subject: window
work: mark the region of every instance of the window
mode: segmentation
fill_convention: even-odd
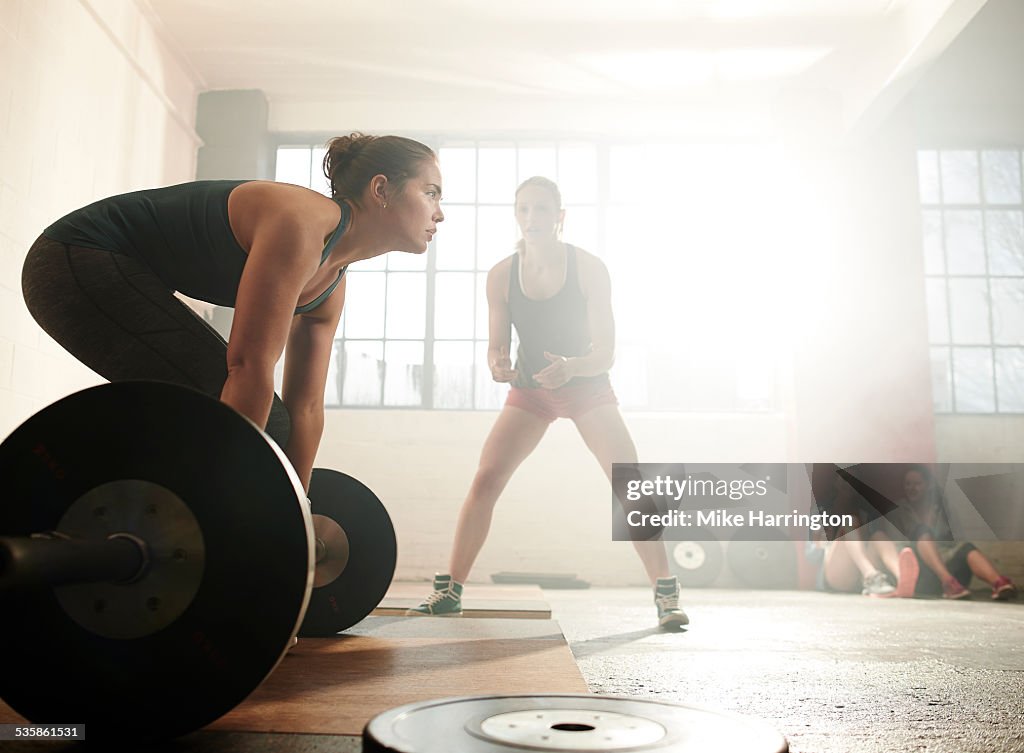
[[[347,297],[326,394],[327,405],[361,407],[417,407],[437,409],[495,409],[501,406],[507,387],[493,383],[486,362],[488,316],[485,293],[486,271],[514,250],[518,234],[513,211],[514,189],[524,178],[541,174],[558,182],[566,211],[564,239],[602,258],[611,271],[617,340],[613,384],[625,409],[693,411],[767,411],[776,408],[775,342],[781,328],[772,329],[773,294],[762,236],[769,233],[774,162],[764,149],[734,147],[635,146],[592,141],[466,141],[421,138],[438,152],[444,181],[444,221],[427,255],[388,254],[350,267]],[[323,147],[284,145],[278,148],[276,178],[330,193],[322,173]]]
[[[998,150],[924,150],[918,152],[919,180],[935,411],[945,413],[1024,413],[1024,198],[1022,188],[1022,150]]]

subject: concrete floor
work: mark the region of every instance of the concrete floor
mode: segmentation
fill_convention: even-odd
[[[692,621],[686,632],[667,634],[652,628],[653,610],[640,589],[550,591],[546,594],[592,692],[696,705],[761,717],[785,735],[794,753],[997,752],[1024,751],[1024,604],[991,602],[984,593],[967,601],[870,599],[862,596],[788,591],[693,590],[684,593],[683,604]]]
[[[991,603],[983,593],[964,603],[935,600],[879,600],[856,596],[787,591],[690,590],[682,602],[692,621],[685,632],[665,633],[656,628],[650,594],[645,589],[592,589],[544,592],[592,692],[688,704],[760,717],[786,736],[794,753],[1003,753],[1024,752],[1024,603]],[[234,753],[359,753],[359,739],[313,735],[281,735],[199,732],[160,748],[167,751]],[[0,743],[0,749],[12,752],[74,750],[74,746],[45,743]]]

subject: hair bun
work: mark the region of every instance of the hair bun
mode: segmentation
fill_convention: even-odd
[[[358,202],[365,188],[374,175],[383,175],[390,181],[392,190],[399,190],[406,180],[417,171],[421,162],[427,160],[436,160],[436,156],[430,148],[412,139],[391,135],[379,136],[353,132],[347,135],[336,137],[327,142],[323,166],[324,174],[329,181],[333,197],[347,199]]]
[[[358,155],[364,150],[367,145],[378,137],[357,132],[353,132],[347,135],[333,138],[326,144],[327,150],[324,170],[328,179],[334,170],[345,170]]]

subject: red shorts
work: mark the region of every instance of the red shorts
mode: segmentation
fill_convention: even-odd
[[[593,409],[603,405],[619,405],[611,385],[607,380],[566,385],[556,389],[511,387],[504,405],[516,407],[529,412],[551,423],[557,418],[565,418],[576,419]]]

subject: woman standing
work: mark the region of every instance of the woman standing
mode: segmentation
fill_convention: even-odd
[[[436,575],[432,594],[418,607],[408,612],[415,615],[449,615],[461,613],[462,587],[488,535],[494,506],[514,471],[537,446],[549,425],[557,418],[570,418],[611,481],[612,463],[637,463],[636,449],[621,416],[607,373],[614,360],[614,330],[608,270],[598,258],[560,240],[565,213],[557,184],[543,177],[532,177],[523,182],[516,191],[515,214],[522,236],[516,253],[493,266],[486,281],[489,312],[489,365],[494,381],[511,383],[508,398],[482,448],[479,466],[459,515],[448,573]],[[633,541],[654,589],[659,625],[676,628],[689,622],[678,603],[679,587],[675,577],[670,577],[662,541]],[[509,356],[512,325],[516,328],[520,343],[514,367]]]

